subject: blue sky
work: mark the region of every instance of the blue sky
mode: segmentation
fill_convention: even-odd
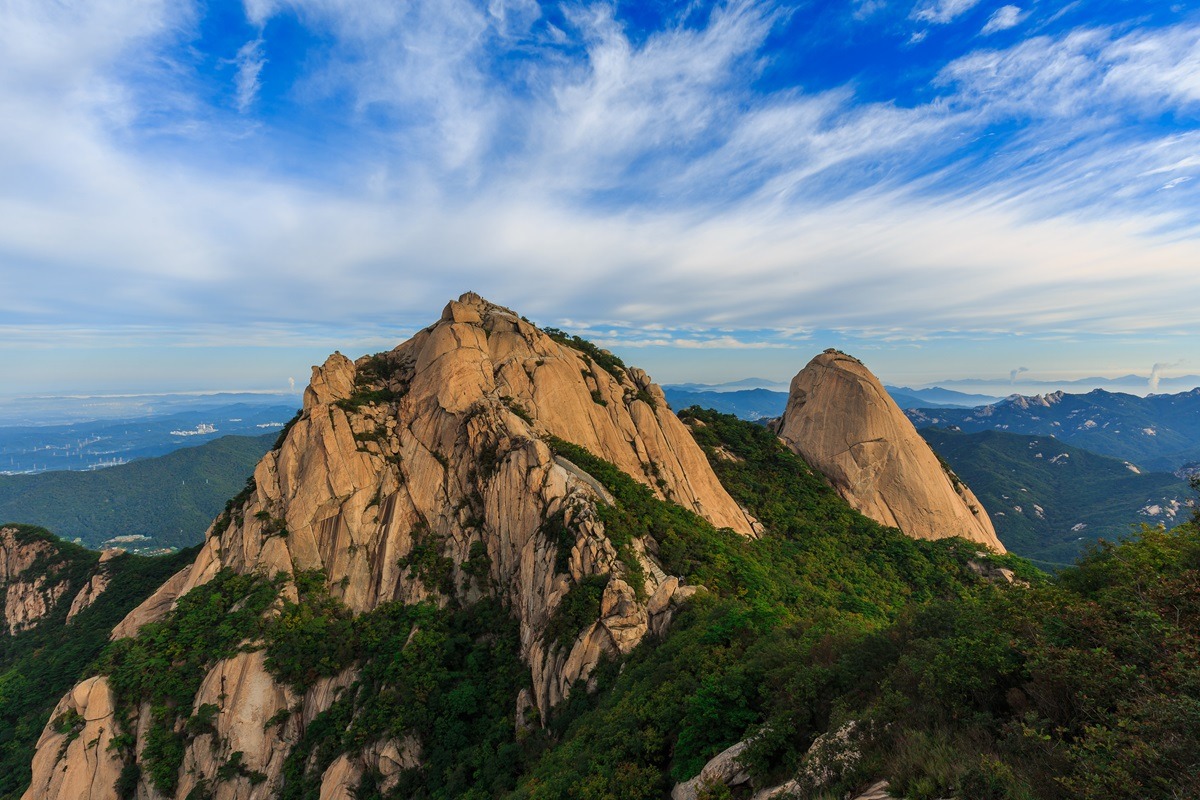
[[[1003,376],[1020,365],[1045,378],[1200,370],[1200,3],[856,0],[803,3],[579,3],[317,0],[188,3],[184,0],[1,0],[0,10],[0,286],[0,350],[8,376],[0,392],[282,388],[335,347],[353,355],[390,347],[436,317],[446,300],[468,290],[602,342],[664,381],[786,378],[827,345],[853,351],[890,382],[917,384],[950,377]]]

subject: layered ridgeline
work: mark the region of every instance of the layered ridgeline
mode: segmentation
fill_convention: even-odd
[[[1144,471],[1176,472],[1181,475],[1200,467],[1200,389],[1174,394],[1154,394],[1144,397],[1095,389],[1085,394],[1068,394],[1061,391],[1032,396],[1015,395],[1000,402],[972,409],[911,409],[907,413],[916,426],[956,427],[968,433],[991,430],[1039,436],[1053,436],[1060,440],[1096,453],[1128,461]]]
[[[285,770],[308,772],[313,764],[288,758],[356,676],[337,636],[303,627],[329,603],[350,613],[379,612],[420,651],[458,624],[476,625],[488,615],[477,608],[467,623],[455,612],[486,600],[503,606],[515,629],[503,657],[528,664],[527,679],[504,678],[523,690],[506,699],[521,719],[538,720],[589,676],[603,657],[628,653],[651,630],[665,627],[676,605],[696,590],[662,571],[646,538],[635,537],[597,506],[609,493],[575,462],[577,445],[633,476],[652,493],[739,535],[755,536],[755,522],[723,489],[696,443],[644,373],[581,341],[543,332],[511,312],[469,294],[447,306],[441,320],[392,351],[353,362],[336,353],[314,372],[301,415],[257,468],[249,485],[214,523],[198,557],[120,625],[113,636],[125,637],[162,618],[178,598],[203,596],[219,627],[180,631],[190,647],[176,677],[154,673],[175,660],[155,649],[155,634],[110,653],[106,676],[83,683],[64,699],[55,713],[87,721],[81,732],[47,728],[35,760],[31,798],[107,798],[120,778],[122,796],[271,796],[283,789]],[[411,736],[366,743],[316,772],[324,797],[340,797],[370,771],[396,772],[419,762],[421,747]],[[261,616],[274,607],[276,646],[265,650],[241,646],[261,635]],[[509,625],[495,620],[497,635]]]
[[[195,545],[203,539],[206,530],[229,497],[238,491],[277,435],[273,433],[255,437],[227,436],[160,456],[93,471],[57,471],[26,475],[0,475],[0,518],[46,527],[65,539],[76,540],[90,548],[118,547],[133,552],[152,552]]]
[[[853,507],[880,523],[897,527],[912,537],[927,539],[961,536],[1003,554],[1004,549],[983,506],[967,486],[940,462],[875,376],[859,360],[835,350],[828,350],[812,359],[792,380],[786,411],[773,427],[791,448],[828,477],[836,489]]]

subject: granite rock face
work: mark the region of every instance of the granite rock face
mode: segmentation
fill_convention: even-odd
[[[785,414],[775,424],[776,432],[790,448],[827,477],[840,494],[857,510],[883,524],[897,527],[913,538],[932,539],[961,536],[1001,554],[1005,551],[984,508],[969,488],[940,461],[876,378],[858,359],[830,349],[817,356],[793,378]]]
[[[81,579],[77,570],[66,569],[70,560],[64,553],[62,547],[72,547],[42,536],[21,531],[22,526],[0,526],[0,590],[3,594],[3,625],[12,636],[35,627],[54,612],[61,603],[69,601],[67,622],[94,602],[107,587],[109,578],[105,564],[123,551],[117,550],[105,551],[95,563],[90,564]]]
[[[225,569],[272,574],[323,569],[331,593],[358,614],[390,601],[447,603],[448,597],[399,565],[415,546],[433,546],[453,564],[451,580],[457,600],[468,604],[488,593],[500,597],[520,623],[521,655],[530,667],[531,690],[512,700],[524,718],[540,719],[607,655],[629,653],[649,631],[662,632],[679,604],[696,591],[663,571],[645,542],[633,542],[642,587],[605,533],[596,505],[611,499],[593,475],[550,450],[553,437],[571,442],[614,464],[657,494],[743,535],[753,536],[756,523],[724,490],[685,426],[670,411],[660,389],[640,370],[618,366],[602,352],[564,344],[508,310],[470,293],[447,305],[440,320],[389,352],[352,361],[337,352],[313,372],[300,416],[255,470],[253,488],[241,505],[215,521],[195,562],[173,577],[115,628],[114,638],[129,636],[169,611],[177,599]],[[308,723],[331,705],[353,674],[320,682],[302,697],[273,680],[259,653],[247,653],[213,666],[195,702],[218,706],[217,733],[189,743],[179,781],[179,798],[203,781],[217,800],[273,797],[280,788],[282,763]],[[115,756],[100,750],[79,755],[48,727],[34,764],[35,780],[27,800],[94,800],[111,797]],[[419,762],[419,743],[404,739],[380,742],[336,760],[322,778],[322,800],[344,797],[366,769],[388,776]],[[608,576],[597,619],[567,644],[541,635],[571,586],[593,575]],[[259,780],[213,780],[219,765],[236,750]],[[487,552],[488,581],[475,581],[462,567],[473,550]],[[567,560],[558,558],[559,540],[546,532],[548,519],[557,519],[574,540]],[[288,708],[287,721],[264,732],[264,721]],[[137,798],[158,797],[144,778]],[[137,753],[144,746],[139,722]],[[148,721],[148,708],[133,715]]]

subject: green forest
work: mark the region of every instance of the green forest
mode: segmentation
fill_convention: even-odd
[[[88,547],[101,548],[115,536],[146,537],[146,540],[127,540],[114,543],[128,549],[156,550],[193,546],[202,540],[206,529],[228,499],[236,493],[261,457],[270,449],[275,433],[252,437],[225,436],[195,447],[183,448],[162,456],[89,472],[56,471],[32,475],[0,476],[0,519],[13,519],[47,528],[67,540],[81,539]]]

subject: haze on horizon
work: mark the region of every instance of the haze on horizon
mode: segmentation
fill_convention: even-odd
[[[529,317],[597,340],[665,382],[788,378],[825,346],[853,352],[890,384],[922,385],[956,377],[1078,377],[1198,374],[1200,268],[1200,4],[989,2],[985,0],[850,0],[801,6],[748,2],[676,4],[435,0],[405,3],[316,0],[10,2],[0,3],[0,209],[0,353],[7,363],[3,394],[285,388],[335,348],[352,355],[388,348],[435,319],[444,302],[470,288]]]

